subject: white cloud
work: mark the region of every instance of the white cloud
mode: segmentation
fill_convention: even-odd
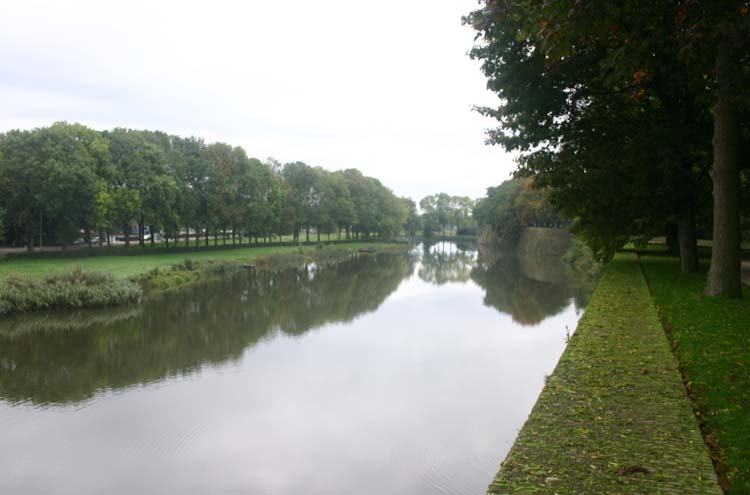
[[[418,198],[437,191],[476,196],[508,177],[513,161],[498,148],[485,147],[483,129],[495,124],[470,110],[473,104],[495,104],[476,63],[466,57],[473,40],[472,30],[460,24],[460,16],[476,7],[476,1],[387,0],[363,4],[337,0],[314,2],[294,0],[283,2],[257,1],[59,2],[49,1],[6,2],[0,20],[0,130],[49,124],[55,120],[78,121],[100,129],[117,126],[157,129],[243,145],[252,156],[302,161],[332,169],[355,167],[382,180],[398,194]]]

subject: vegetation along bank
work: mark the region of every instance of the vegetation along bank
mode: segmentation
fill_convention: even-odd
[[[175,289],[255,267],[271,268],[301,264],[307,262],[329,263],[348,258],[360,250],[366,250],[369,254],[406,248],[406,244],[370,243],[341,243],[337,245],[291,246],[272,246],[193,252],[182,252],[128,256],[105,256],[70,258],[32,259],[14,259],[0,262],[0,315],[37,310],[110,306],[134,303],[156,292]]]

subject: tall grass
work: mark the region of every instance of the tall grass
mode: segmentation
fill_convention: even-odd
[[[79,266],[72,269],[39,279],[18,275],[12,275],[3,279],[0,285],[0,314],[6,314],[36,310],[93,307],[125,304],[139,300],[142,295],[142,288],[133,281],[118,279],[107,273],[83,271]]]

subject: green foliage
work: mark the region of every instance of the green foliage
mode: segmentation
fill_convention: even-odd
[[[422,211],[421,220],[424,237],[432,237],[436,232],[445,237],[450,229],[457,235],[476,235],[476,224],[472,216],[472,210],[474,206],[474,202],[470,197],[452,196],[444,192],[424,197],[420,202],[420,207]]]
[[[19,275],[15,275],[5,278],[0,286],[0,314],[4,314],[45,309],[78,308],[126,304],[138,300],[142,294],[141,288],[131,281],[118,279],[109,274],[98,272],[88,272],[76,267],[71,270],[39,279]]]
[[[522,227],[529,226],[562,227],[570,223],[550,204],[547,191],[540,188],[535,188],[532,179],[513,179],[503,182],[500,186],[488,188],[487,192],[485,197],[477,201],[472,213],[475,220],[482,226],[490,227],[499,238],[511,244],[518,242]]]
[[[408,222],[408,207],[376,179],[364,176],[356,169],[334,172],[297,162],[282,165],[270,158],[266,163],[249,157],[243,149],[223,143],[207,144],[199,138],[183,138],[159,132],[118,128],[100,133],[78,124],[59,122],[49,127],[25,131],[13,130],[0,135],[0,240],[32,249],[37,244],[69,244],[81,238],[86,241],[98,234],[102,243],[118,233],[129,247],[132,233],[143,247],[149,231],[152,245],[156,236],[189,244],[186,233],[193,234],[194,244],[207,245],[209,236],[232,237],[266,238],[291,234],[296,243],[303,228],[308,242],[310,229],[330,237],[345,229],[347,237],[391,236],[400,234]]]
[[[477,42],[470,55],[480,61],[490,89],[498,94],[502,105],[496,108],[479,108],[480,112],[498,120],[500,126],[488,133],[488,141],[518,153],[518,176],[534,176],[540,186],[549,188],[549,200],[565,216],[576,219],[576,229],[600,258],[609,258],[624,237],[659,235],[669,223],[681,222],[687,231],[710,226],[712,144],[716,75],[714,71],[719,35],[733,37],[737,53],[748,53],[748,7],[742,2],[683,2],[632,0],[617,3],[607,2],[501,0],[480,2],[481,7],[463,19],[477,31]],[[736,103],[747,122],[748,65],[743,63],[735,73]]]

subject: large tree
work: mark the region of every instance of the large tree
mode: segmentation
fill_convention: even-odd
[[[485,111],[501,120],[501,130],[490,135],[490,140],[522,152],[521,168],[542,175],[559,190],[566,174],[569,183],[595,174],[603,178],[602,185],[617,183],[618,169],[607,164],[627,165],[633,173],[620,183],[615,196],[603,186],[599,194],[629,213],[621,216],[622,225],[613,225],[613,233],[630,234],[634,227],[645,226],[642,235],[673,215],[681,227],[683,269],[695,269],[694,217],[708,163],[705,150],[710,147],[710,134],[705,125],[713,113],[714,242],[715,246],[707,289],[708,294],[739,295],[739,254],[737,186],[739,180],[736,151],[739,146],[735,131],[737,118],[722,102],[731,101],[736,109],[742,99],[736,83],[747,75],[738,68],[738,54],[747,43],[747,6],[745,2],[680,2],[633,0],[615,3],[558,0],[542,3],[523,0],[489,1],[466,19],[476,28],[482,41],[472,52],[482,63],[491,88],[499,93],[505,104],[499,109]],[[594,225],[603,223],[594,210],[582,208]],[[652,212],[637,208],[637,200],[645,198]],[[718,53],[725,53],[724,71],[715,63]],[[581,205],[598,199],[574,194]],[[643,149],[653,158],[643,160]],[[602,136],[602,128],[613,130]],[[656,131],[650,140],[647,131]],[[575,210],[575,198],[569,209]]]

